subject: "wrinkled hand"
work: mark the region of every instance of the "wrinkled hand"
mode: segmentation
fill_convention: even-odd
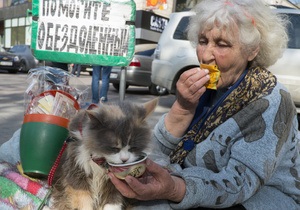
[[[205,83],[209,81],[209,77],[208,72],[210,71],[206,70],[208,69],[202,70],[199,68],[193,68],[182,73],[176,85],[177,91],[177,100],[182,109],[188,110],[192,110],[195,109],[198,104],[200,98],[206,90]]]
[[[185,184],[184,180],[178,177],[171,176],[167,169],[164,168],[159,165],[148,159],[146,163],[147,165],[147,171],[148,175],[138,179],[131,176],[127,176],[124,181],[118,179],[111,173],[108,174],[112,182],[120,192],[123,196],[140,200],[148,200],[165,199],[170,200],[175,202],[179,202],[183,199],[185,192]]]

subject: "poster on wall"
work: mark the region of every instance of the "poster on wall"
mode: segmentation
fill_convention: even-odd
[[[167,8],[167,0],[146,0],[146,8],[150,10],[158,9],[161,10],[166,10]]]
[[[66,63],[75,63],[114,66],[127,66],[132,59],[134,53],[135,39],[135,26],[136,6],[133,0],[33,0],[32,5],[32,48],[37,59]]]

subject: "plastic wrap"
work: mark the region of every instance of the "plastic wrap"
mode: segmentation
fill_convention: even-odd
[[[57,68],[49,67],[45,66],[40,68],[30,69],[28,76],[27,81],[29,85],[25,92],[25,115],[30,114],[48,114],[57,116],[69,119],[74,116],[81,106],[85,106],[89,92],[89,88],[83,84],[81,82],[78,78],[61,69]]]

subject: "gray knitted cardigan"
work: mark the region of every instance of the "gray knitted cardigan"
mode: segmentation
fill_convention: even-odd
[[[246,209],[253,210],[284,209],[293,210],[300,209],[300,163],[299,148],[300,134],[298,130],[297,114],[289,92],[278,82],[271,93],[251,103],[242,110],[213,130],[205,140],[197,145],[186,157],[182,168],[178,165],[172,165],[177,169],[176,174],[184,179],[186,183],[186,193],[184,199],[179,203],[170,203],[171,209],[186,209],[198,207],[221,208],[229,207],[241,203]],[[164,127],[164,115],[154,129],[154,137],[163,152],[168,155],[176,146],[181,138],[174,138]]]

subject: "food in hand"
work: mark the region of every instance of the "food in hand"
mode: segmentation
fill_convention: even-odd
[[[209,70],[210,80],[205,84],[207,85],[205,85],[207,89],[212,89],[216,90],[217,88],[217,83],[220,77],[220,72],[217,66],[218,65],[210,65],[204,64],[200,64],[200,68],[203,69],[207,69]]]

